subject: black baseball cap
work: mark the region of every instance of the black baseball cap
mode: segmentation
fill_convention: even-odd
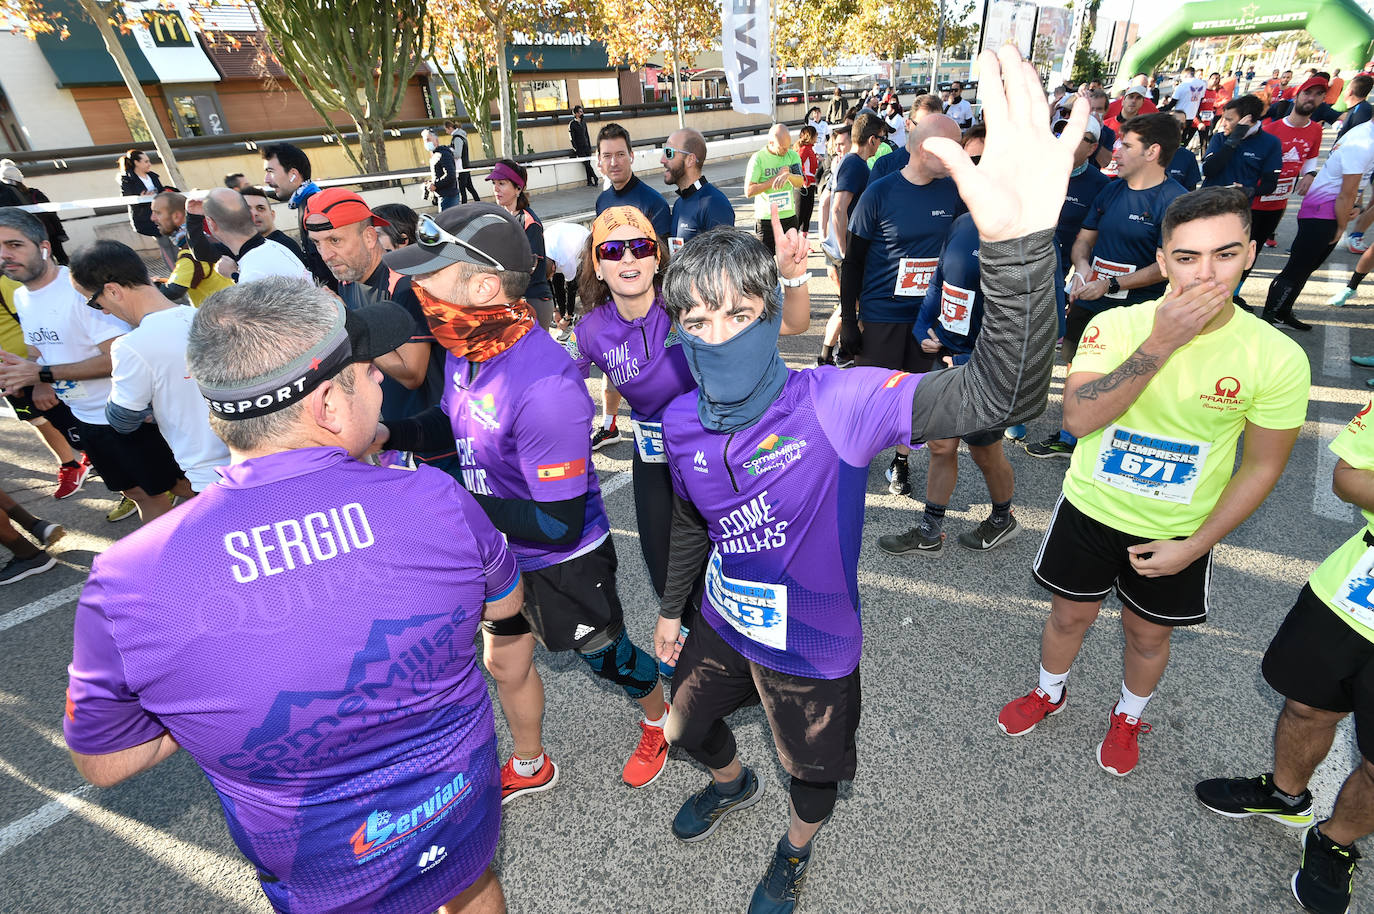
[[[512,214],[496,204],[479,202],[452,207],[435,216],[422,216],[417,232],[416,242],[385,255],[384,262],[387,267],[401,274],[412,275],[436,272],[455,263],[464,262],[511,272],[531,273],[534,266],[533,254],[523,227]]]

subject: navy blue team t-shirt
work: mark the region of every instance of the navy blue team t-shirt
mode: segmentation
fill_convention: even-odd
[[[851,152],[843,158],[836,172],[835,192],[849,191],[852,195],[848,216],[852,215],[857,202],[861,197],[870,182],[870,170],[864,160],[857,154]]]
[[[952,178],[940,178],[920,186],[912,184],[899,172],[872,182],[854,210],[850,222],[851,234],[871,241],[864,266],[864,279],[859,298],[859,319],[879,323],[913,323],[927,291],[947,235],[955,218],[966,210]]]
[[[1065,199],[1056,227],[1055,243],[1060,259],[1066,270],[1071,258],[1072,246],[1092,204],[1103,187],[1111,180],[1090,160],[1085,164],[1082,172],[1069,178]]]
[[[1166,171],[1168,175],[1179,183],[1188,191],[1195,190],[1202,177],[1200,168],[1195,153],[1181,145],[1176,151]]]
[[[735,212],[732,204],[722,191],[702,177],[680,193],[671,210],[671,236],[674,240],[673,244],[684,243],[696,235],[722,225],[733,227],[735,223]]]
[[[659,238],[664,239],[671,237],[672,226],[670,209],[662,194],[646,185],[633,175],[625,186],[619,191],[612,187],[605,190],[597,197],[595,208],[597,216],[609,207],[625,205],[637,208],[648,218]]]
[[[1096,277],[1123,276],[1155,263],[1161,239],[1161,224],[1168,205],[1187,191],[1176,181],[1167,177],[1162,183],[1143,190],[1132,190],[1124,179],[1113,180],[1098,194],[1083,223],[1082,228],[1098,232],[1092,255],[1092,264]],[[1142,288],[1120,290],[1092,301],[1080,300],[1075,303],[1089,311],[1098,312],[1114,307],[1155,300],[1165,292],[1167,281],[1162,280]]]
[[[904,147],[876,160],[872,168],[869,180],[873,181],[898,171],[905,167],[910,160],[910,152]]]

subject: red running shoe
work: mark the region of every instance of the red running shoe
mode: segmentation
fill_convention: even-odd
[[[1101,767],[1109,773],[1118,776],[1123,776],[1131,772],[1139,762],[1138,735],[1150,732],[1150,724],[1143,722],[1139,719],[1114,710],[1111,714],[1109,731],[1097,750],[1097,759]]]
[[[514,755],[505,764],[501,770],[502,792],[502,806],[519,796],[549,790],[557,784],[559,774],[556,766],[546,752],[544,765],[533,776],[527,777],[520,775],[514,767]]]
[[[639,725],[643,731],[637,748],[625,764],[622,774],[623,781],[633,788],[641,788],[649,785],[660,775],[665,766],[668,753],[668,745],[663,728],[641,721]]]
[[[54,493],[54,498],[63,499],[75,494],[82,486],[93,469],[87,457],[83,454],[80,462],[74,467],[60,466],[58,472],[58,486]]]
[[[998,727],[1009,736],[1019,736],[1030,732],[1041,721],[1062,711],[1066,704],[1067,694],[1066,685],[1058,703],[1051,702],[1047,694],[1037,686],[1031,693],[1013,700],[1004,706],[998,717]]]

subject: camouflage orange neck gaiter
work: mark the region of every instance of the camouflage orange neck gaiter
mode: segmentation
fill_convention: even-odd
[[[481,307],[461,307],[435,297],[418,286],[413,287],[437,342],[454,355],[475,362],[485,361],[507,350],[535,326],[535,312],[523,299],[503,306]]]

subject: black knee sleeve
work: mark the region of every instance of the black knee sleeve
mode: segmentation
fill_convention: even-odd
[[[647,695],[658,686],[658,673],[657,664],[653,657],[632,643],[622,628],[612,641],[596,650],[588,652],[579,647],[578,655],[591,669],[595,675],[621,687],[629,697],[637,700]],[[590,642],[595,643],[594,635],[589,635],[584,643]]]
[[[838,782],[812,782],[792,777],[789,795],[795,812],[802,821],[811,824],[822,822],[832,814],[837,798]]]
[[[714,721],[703,731],[688,720],[680,730],[674,728],[676,715],[670,715],[668,727],[669,742],[683,749],[694,759],[708,768],[722,769],[735,759],[737,752],[736,743],[730,728],[720,718]]]

